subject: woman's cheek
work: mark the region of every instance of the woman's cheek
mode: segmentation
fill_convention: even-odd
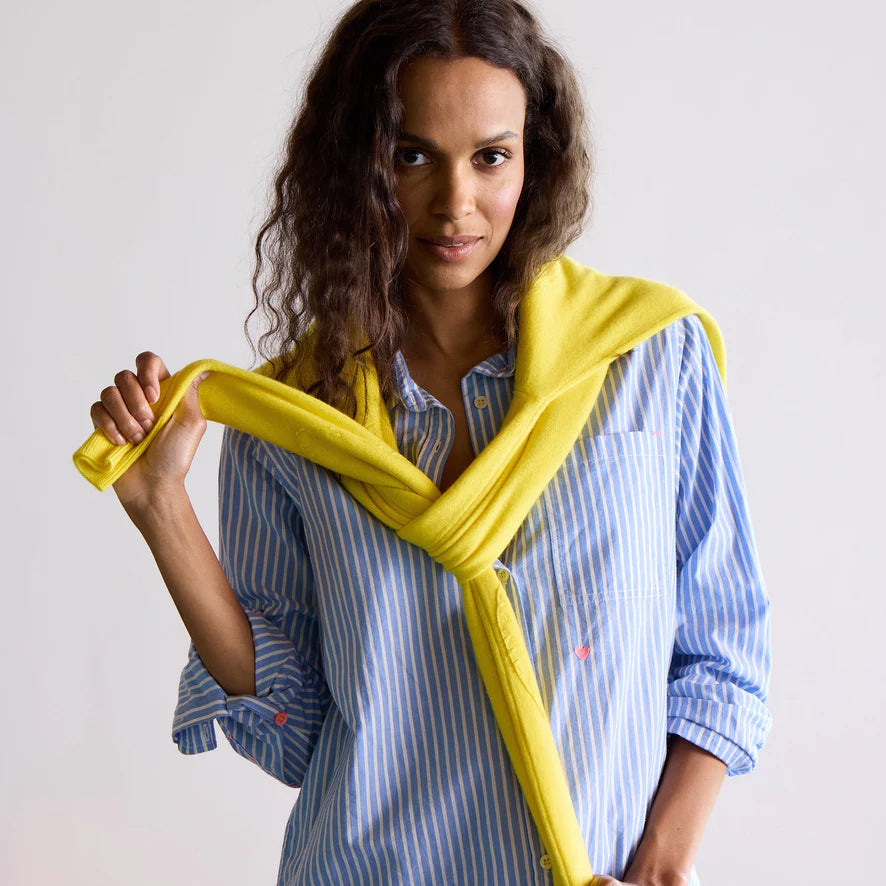
[[[502,184],[495,194],[494,199],[497,212],[504,213],[510,212],[512,215],[515,210],[524,184],[524,178],[521,170],[521,175],[512,178]]]

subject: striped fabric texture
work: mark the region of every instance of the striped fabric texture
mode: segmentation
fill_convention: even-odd
[[[213,750],[216,723],[235,751],[298,792],[285,830],[277,886],[451,884],[551,886],[551,872],[475,665],[456,580],[422,549],[403,540],[354,501],[330,471],[271,443],[225,426],[219,466],[219,560],[252,625],[256,654],[256,696],[225,695],[191,645],[180,682],[171,738],[185,755]],[[636,849],[665,763],[667,733],[676,733],[721,758],[730,777],[752,771],[769,732],[770,604],[758,559],[731,414],[710,344],[697,314],[687,314],[615,360],[576,445],[495,564],[524,632],[594,871],[622,879]],[[413,381],[401,354],[397,354],[397,398],[390,411],[400,452],[438,484],[455,433],[452,413]],[[508,409],[514,381],[514,348],[480,362],[461,381],[463,401],[475,455],[493,438]],[[694,867],[690,886],[701,886]]]

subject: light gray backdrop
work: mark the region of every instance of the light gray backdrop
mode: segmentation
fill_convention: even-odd
[[[145,348],[161,353],[172,371],[197,358],[211,357],[246,366],[250,356],[240,328],[251,297],[252,245],[302,73],[345,4],[338,2],[53,2],[4,5],[0,31],[2,283],[7,369],[3,426],[2,619],[2,872],[6,884],[273,884],[285,820],[297,795],[221,744],[216,752],[180,756],[169,734],[188,638],[146,545],[109,490],[101,495],[75,471],[70,457],[91,432],[90,403]],[[568,253],[603,271],[656,278],[680,287],[713,314],[726,338],[731,405],[773,617],[772,734],[754,773],[725,781],[696,862],[704,884],[874,882],[881,865],[884,724],[883,421],[884,68],[885,8],[880,2],[608,3],[546,0],[535,6],[582,73],[599,150],[594,225]],[[215,482],[221,425],[211,424],[189,475],[189,492],[210,540],[217,541]]]

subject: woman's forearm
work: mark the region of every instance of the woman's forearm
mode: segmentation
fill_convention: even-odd
[[[199,522],[184,488],[176,488],[154,498],[149,506],[129,515],[151,549],[161,574],[202,662],[227,694],[255,694],[255,653],[250,623],[226,576],[212,547]]]
[[[668,752],[660,781],[640,843],[624,881],[645,886],[686,886],[698,847],[727,771],[727,765],[714,755],[677,735],[669,734],[668,739]]]

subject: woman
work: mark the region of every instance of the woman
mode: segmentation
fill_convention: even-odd
[[[214,749],[214,719],[235,750],[287,785],[301,788],[286,830],[277,883],[550,883],[551,865],[526,806],[475,667],[455,579],[422,549],[403,541],[358,505],[328,470],[249,434],[226,427],[221,449],[219,557],[214,554],[185,493],[184,478],[206,426],[196,395],[199,379],[142,456],[113,486],[150,547],[191,638],[172,734],[183,754]],[[355,367],[373,362],[401,453],[446,491],[501,428],[513,395],[521,297],[538,272],[579,235],[589,201],[590,151],[578,78],[524,5],[513,0],[360,1],[339,22],[313,71],[277,177],[275,205],[258,237],[255,298],[275,319],[259,346],[267,359],[282,357],[275,374],[353,417]],[[769,606],[758,564],[728,406],[709,342],[697,316],[688,314],[613,361],[584,431],[495,566],[523,627],[597,883],[698,884],[693,859],[724,776],[751,771],[768,732]],[[92,424],[118,443],[141,440],[168,369],[158,355],[144,351],[92,405]],[[266,237],[274,275],[260,295],[257,287]]]

